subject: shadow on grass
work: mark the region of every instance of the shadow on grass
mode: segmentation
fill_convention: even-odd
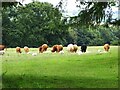
[[[23,74],[25,75],[7,75],[3,76],[3,77],[2,81],[3,79],[2,85],[3,83],[3,88],[116,88],[118,87],[118,83],[117,80],[113,79],[115,80],[107,79],[98,78],[84,77],[70,77],[64,76],[66,77],[54,76],[37,76],[27,75]]]

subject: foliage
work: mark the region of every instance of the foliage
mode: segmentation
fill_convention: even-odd
[[[76,0],[77,4],[77,5],[75,6],[79,8],[79,12],[78,16],[74,16],[74,19],[73,17],[71,18],[70,16],[70,18],[75,20],[74,24],[75,23],[77,23],[77,24],[82,26],[85,25],[91,25],[95,23],[99,24],[101,22],[104,20],[104,21],[109,22],[112,20],[112,11],[111,6],[115,6],[117,3],[114,1],[102,2],[95,0],[97,1],[89,2],[86,0],[80,1],[82,0]],[[64,13],[65,12],[65,8],[67,5],[67,1],[65,0],[60,0],[60,1],[56,7],[59,8],[60,11]],[[105,12],[106,8],[109,8],[109,11],[106,12],[106,10]]]
[[[120,36],[119,38],[118,34],[119,36],[119,27],[113,26],[115,27],[109,27],[107,28],[103,26],[94,26],[96,27],[89,26],[88,28],[84,27],[70,27],[72,28],[70,32],[69,30],[70,35],[69,38],[70,40],[67,41],[73,40],[70,42],[75,43],[79,45],[85,44],[90,45],[96,45],[100,46],[105,44],[106,43],[111,43],[111,45],[118,45],[119,43]]]
[[[92,19],[89,21],[87,21],[88,19],[93,17],[95,13],[89,13],[89,12],[81,14],[83,11],[80,12],[79,15],[74,17],[68,17],[70,18],[64,17],[63,17],[58,7],[53,7],[53,5],[45,2],[46,3],[37,2],[33,2],[28,4],[27,4],[24,6],[15,4],[13,5],[12,6],[10,2],[10,6],[6,6],[8,3],[2,7],[2,43],[6,45],[8,46],[6,47],[13,47],[20,46],[22,47],[26,45],[30,47],[37,47],[45,43],[51,46],[55,44],[61,44],[64,46],[68,45],[70,43],[75,43],[79,45],[81,45],[84,43],[88,45],[102,45],[107,42],[109,42],[113,45],[117,45],[120,43],[118,40],[120,39],[119,30],[119,26],[118,24],[114,25],[111,28],[108,24],[101,26],[99,24],[93,25],[93,22],[101,21],[104,15],[105,16],[102,12],[102,16],[99,17],[96,16],[96,19]],[[92,11],[89,9],[93,9],[93,11],[91,12],[94,12],[94,9],[99,15],[99,12],[100,6],[97,6],[97,4],[101,4],[101,6],[102,8],[102,4],[106,4],[105,3],[94,3],[93,7],[92,8],[88,8],[89,10],[87,11]],[[87,6],[85,10],[87,10],[87,7],[90,7],[91,3],[87,3],[88,6]],[[87,16],[91,16],[89,17],[87,19]],[[88,15],[85,17],[83,16]],[[104,9],[106,7],[105,5]],[[96,9],[99,8],[98,10]]]
[[[61,19],[62,14],[61,14],[57,8],[53,8],[53,6],[51,4],[47,3],[34,2],[29,4],[28,4],[25,6],[14,7],[10,8],[8,6],[7,10],[6,8],[3,8],[3,14],[2,12],[3,18],[3,43],[7,44],[9,46],[14,46],[18,45],[22,46],[26,45],[31,46],[38,46],[44,43],[50,44],[51,45],[64,42],[63,41],[65,33],[68,31],[64,30],[64,23]],[[12,39],[10,40],[8,42],[8,39]],[[14,9],[16,10],[13,10]],[[14,43],[15,42],[17,43]]]

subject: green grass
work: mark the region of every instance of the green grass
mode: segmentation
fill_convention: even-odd
[[[111,46],[110,51],[109,53],[99,54],[97,52],[98,48],[99,49],[103,50],[103,47],[100,46],[96,47],[94,46],[90,46],[92,47],[88,47],[88,51],[92,52],[80,55],[73,53],[72,54],[66,51],[66,48],[64,48],[64,54],[54,53],[48,53],[38,54],[37,56],[33,56],[30,54],[25,54],[24,52],[20,55],[16,54],[15,49],[16,48],[8,48],[6,54],[2,56],[2,87],[5,88],[117,88],[118,86],[118,47],[116,46]],[[33,52],[38,52],[38,48],[31,48],[30,51]],[[51,48],[47,49],[50,50],[50,49]]]

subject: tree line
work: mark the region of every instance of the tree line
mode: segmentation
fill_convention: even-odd
[[[44,3],[35,1],[35,2],[30,3],[25,5],[26,6],[16,4],[8,5],[6,7],[6,3],[3,3],[2,10],[2,43],[9,47],[11,47],[22,46],[20,47],[26,46],[33,47],[37,47],[45,43],[51,46],[55,44],[61,44],[64,46],[68,45],[70,43],[74,43],[78,45],[82,45],[83,43],[89,45],[102,45],[107,42],[109,42],[113,45],[118,45],[119,43],[120,36],[119,33],[119,25],[113,25],[110,27],[107,23],[103,25],[94,25],[90,23],[92,21],[86,21],[89,20],[85,18],[88,16],[83,17],[83,16],[81,13],[74,17],[68,17],[70,18],[64,17],[63,17],[62,13],[58,7],[53,7],[53,5],[49,3],[45,2]],[[96,16],[96,20],[99,21],[99,20]],[[86,15],[86,13],[83,14]],[[90,15],[92,14],[90,13],[89,13]]]

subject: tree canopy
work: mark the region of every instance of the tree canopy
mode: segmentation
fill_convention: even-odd
[[[56,44],[61,42],[60,41],[64,38],[63,36],[66,32],[66,30],[63,30],[63,23],[65,23],[61,20],[62,15],[57,8],[53,8],[53,6],[51,4],[47,3],[34,2],[32,3],[25,5],[27,6],[11,7],[13,8],[7,7],[9,8],[3,8],[3,14],[2,12],[3,18],[3,24],[2,22],[3,30],[3,43],[6,43],[7,45],[14,46],[18,45],[22,46],[26,45],[35,46],[41,45],[43,43],[50,43],[50,45]],[[9,39],[9,44],[8,41],[8,37]],[[13,42],[13,41],[15,41],[14,45]],[[12,36],[13,35],[15,36]]]
[[[60,5],[56,6],[58,7],[53,7],[53,5],[49,3],[45,2],[44,3],[35,1],[34,2],[24,5],[26,6],[14,4],[8,3],[7,4],[3,3],[2,12],[2,43],[10,47],[22,46],[21,47],[25,46],[33,47],[37,47],[45,43],[51,46],[55,44],[61,44],[66,46],[67,44],[71,43],[75,43],[81,46],[84,42],[85,43],[89,45],[102,45],[106,42],[110,42],[114,45],[118,45],[119,33],[118,35],[119,29],[119,25],[117,24],[110,27],[106,25],[101,26],[99,25],[93,26],[94,22],[100,23],[101,21],[105,16],[104,9],[109,6],[107,5],[112,5],[112,3],[105,2],[105,3],[98,2],[96,3],[92,3],[84,2],[80,4],[84,5],[86,5],[85,9],[81,11],[78,15],[79,16],[71,17],[67,18],[67,17],[62,16],[62,13],[60,9]]]
[[[78,16],[74,16],[69,18],[76,20],[75,21],[75,23],[77,23],[81,25],[92,25],[96,23],[99,24],[104,20],[106,23],[109,22],[113,21],[112,20],[112,6],[117,6],[115,5],[119,4],[114,1],[102,2],[101,2],[98,0],[92,2],[88,2],[87,0],[80,1],[82,0],[76,0],[77,4],[77,5],[75,6],[79,8],[79,12]],[[60,8],[58,9],[62,12],[65,12],[65,10],[64,10],[67,5],[68,4],[63,5],[65,4],[63,3],[67,3],[67,0],[61,0],[57,6],[55,7]],[[107,7],[109,9],[110,10],[106,12]]]

